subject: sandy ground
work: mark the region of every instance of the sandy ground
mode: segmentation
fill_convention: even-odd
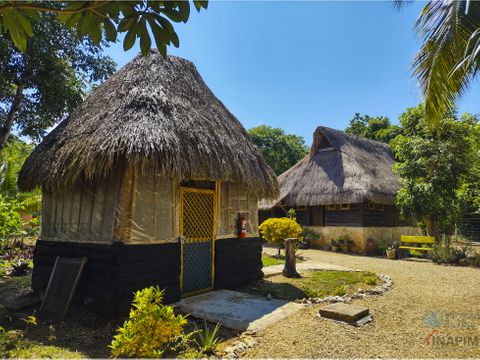
[[[257,334],[256,338],[258,344],[245,353],[243,357],[370,357],[388,358],[409,357],[421,358],[448,357],[469,357],[480,358],[480,269],[476,268],[435,265],[429,262],[395,261],[385,259],[341,254],[316,250],[302,250],[301,253],[312,260],[344,266],[354,269],[369,270],[391,276],[394,282],[393,288],[382,296],[355,301],[354,304],[369,307],[374,318],[373,322],[358,328],[317,317],[319,308],[325,305],[313,305]],[[275,249],[266,249],[267,252],[275,252]]]

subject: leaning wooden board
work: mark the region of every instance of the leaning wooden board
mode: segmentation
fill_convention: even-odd
[[[87,257],[77,258],[70,258],[57,256],[43,299],[40,309],[41,313],[54,315],[65,316],[83,270],[87,261]]]

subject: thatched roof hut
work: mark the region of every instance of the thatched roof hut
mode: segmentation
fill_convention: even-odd
[[[261,241],[258,237],[258,199],[278,196],[278,184],[274,173],[265,162],[240,123],[212,93],[190,61],[172,56],[165,59],[155,49],[147,57],[138,56],[101,85],[65,120],[47,136],[26,161],[19,175],[19,186],[23,191],[41,187],[43,191],[42,222],[41,236],[36,245],[32,286],[37,291],[44,291],[54,264],[55,256],[89,257],[78,289],[86,298],[95,299],[96,309],[107,315],[122,315],[128,311],[133,291],[154,284],[166,289],[165,298],[167,302],[178,300],[182,294],[238,285],[262,278]]]
[[[393,204],[399,187],[399,177],[392,172],[394,160],[391,150],[387,144],[363,138],[323,126],[318,126],[314,133],[312,146],[309,154],[298,163],[278,177],[280,188],[280,196],[272,201],[261,201],[261,209],[268,209],[277,204],[284,204],[290,206],[313,206],[348,203],[361,203],[365,201],[386,204]]]
[[[157,50],[152,50],[149,56],[138,56],[96,89],[73,113],[47,136],[26,161],[19,175],[19,185],[22,190],[30,190],[38,186],[50,190],[60,190],[73,186],[79,179],[96,180],[106,177],[118,162],[125,161],[152,167],[179,179],[205,179],[231,181],[242,184],[259,197],[275,197],[278,187],[275,174],[264,161],[241,124],[205,84],[192,62],[171,55],[165,61]]]
[[[280,196],[273,200],[263,200],[259,202],[260,222],[270,217],[283,217],[291,207],[295,209],[297,221],[302,225],[311,227],[320,233],[321,237],[312,242],[312,246],[328,249],[332,240],[340,239],[352,241],[351,250],[362,253],[369,252],[367,243],[377,242],[390,244],[402,235],[410,234],[417,235],[419,231],[413,219],[404,219],[394,203],[400,185],[398,176],[393,173],[394,158],[388,145],[345,133],[328,127],[320,126],[315,130],[310,154],[278,177],[280,188]]]

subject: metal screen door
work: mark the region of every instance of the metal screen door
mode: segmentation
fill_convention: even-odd
[[[213,252],[215,208],[215,191],[187,188],[181,188],[180,194],[181,200],[180,232],[182,236],[182,260],[181,283],[182,293],[190,293],[199,292],[213,288]]]

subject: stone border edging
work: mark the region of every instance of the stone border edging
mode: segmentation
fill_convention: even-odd
[[[383,282],[383,284],[371,289],[365,290],[361,289],[350,296],[346,295],[342,296],[329,296],[322,298],[314,298],[298,300],[296,302],[308,305],[322,303],[334,303],[338,302],[349,303],[357,299],[361,299],[374,296],[375,295],[382,295],[392,287],[393,281],[388,275],[382,274],[376,274]],[[254,333],[248,331],[241,335],[239,339],[232,345],[226,348],[224,358],[229,358],[229,359],[241,357],[243,353],[257,344],[257,342],[253,337]],[[367,322],[371,321],[371,317],[365,321]]]

